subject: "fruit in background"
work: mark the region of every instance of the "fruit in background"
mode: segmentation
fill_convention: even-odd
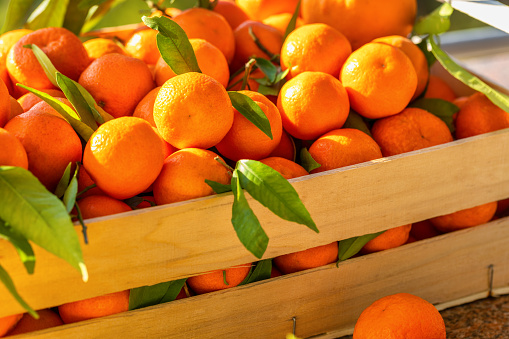
[[[21,318],[22,318],[23,314],[16,314],[12,315],[3,317],[0,317],[0,337],[1,337],[8,333],[18,322]]]
[[[6,85],[11,95],[13,94],[13,88],[6,65],[6,61],[9,51],[16,42],[22,37],[34,31],[33,30],[27,29],[15,29],[15,30],[4,32],[0,37],[0,79],[2,79]]]
[[[429,302],[417,296],[406,293],[398,293],[380,298],[364,309],[356,322],[352,339],[392,338],[396,338],[419,339],[423,338],[446,339],[446,330],[444,321],[438,310]]]
[[[401,112],[409,103],[416,90],[417,84],[417,75],[414,67],[407,55],[398,48],[387,44],[371,42],[364,45],[352,53],[345,62],[341,71],[340,80],[348,92],[351,108],[364,117],[374,119],[390,116]]]
[[[217,270],[200,275],[189,277],[186,282],[191,289],[197,294],[202,294],[238,286],[248,275],[252,264],[248,262],[248,264],[237,265],[224,270]]]
[[[12,134],[6,130],[0,127],[0,144],[2,146],[0,154],[0,166],[17,166],[28,170],[28,160],[27,155],[22,143]]]
[[[160,90],[160,86],[153,89],[144,96],[138,103],[133,113],[133,117],[138,117],[143,119],[150,123],[154,127],[156,127],[153,116],[153,109],[156,97]]]
[[[407,36],[412,31],[417,11],[417,0],[393,0],[379,1],[349,0],[303,0],[301,4],[301,15],[305,23],[324,23],[332,26],[345,35],[351,44],[354,51],[366,43],[376,38],[384,36],[395,35]]]
[[[447,125],[439,118],[431,113],[419,108],[406,108],[401,113],[377,120],[372,127],[371,132],[374,139],[380,146],[384,156],[390,156],[421,149],[453,141],[453,138]]]
[[[456,99],[456,95],[452,89],[443,79],[438,76],[431,74],[424,94],[424,98],[435,98],[442,99],[447,101],[452,102]]]
[[[275,28],[280,32],[283,37],[284,37],[287,28],[293,15],[291,14],[293,13],[282,13],[278,14],[275,14],[270,16],[261,21],[265,24]],[[296,28],[303,26],[304,24],[301,18],[297,17],[295,25]]]
[[[232,1],[224,0],[219,0],[213,10],[218,13],[222,15],[226,20],[230,26],[232,30],[233,30],[245,21],[249,19],[249,16],[236,4]]]
[[[385,232],[379,235],[365,244],[359,253],[365,254],[377,252],[401,246],[401,245],[405,244],[408,239],[412,224],[408,224],[410,225],[405,225],[386,230]]]
[[[477,226],[488,222],[493,218],[497,209],[497,203],[496,201],[461,210],[453,213],[432,218],[430,220],[434,227],[443,232],[450,232],[466,228]]]
[[[276,1],[270,0],[236,0],[236,4],[241,8],[247,13],[251,20],[261,21],[266,18],[273,15],[283,13],[293,13],[295,10],[299,0],[280,0]]]
[[[122,201],[115,199],[105,195],[90,195],[76,201],[80,209],[83,219],[87,219],[111,215],[125,212],[132,211],[131,207]]]
[[[121,46],[111,39],[101,38],[96,38],[85,41],[83,44],[91,61],[91,62],[100,57],[107,54],[116,53],[126,55],[126,51]]]
[[[283,158],[277,157],[269,157],[264,159],[260,160],[260,162],[270,167],[278,172],[286,179],[290,179],[299,177],[304,176],[309,174],[302,166],[298,164],[293,161]]]
[[[17,324],[8,334],[9,336],[32,332],[61,325],[64,324],[60,317],[57,313],[50,309],[44,309],[42,310],[38,310],[39,319],[36,319],[27,313],[25,313],[21,319]]]
[[[83,190],[92,185],[96,183],[90,178],[90,176],[84,167],[84,166],[81,165],[79,169],[77,178],[78,180],[78,193],[82,192]],[[82,194],[77,198],[85,198],[86,196],[95,195],[103,195],[107,194],[103,192],[99,187],[95,186]]]
[[[279,256],[273,259],[273,263],[281,273],[288,274],[304,270],[319,267],[338,261],[338,242],[334,242],[329,244],[315,247],[300,251]]]
[[[11,108],[9,118],[9,120],[13,118],[13,117],[21,114],[25,112],[24,111],[22,107],[19,103],[14,97],[10,96],[9,101],[10,99],[10,104]]]
[[[59,112],[46,102],[44,101],[40,101],[30,108],[27,112],[28,113],[36,112],[39,113],[46,113],[54,115],[58,117],[63,118],[63,117]],[[74,107],[68,99],[61,97],[55,98],[55,99],[66,105],[74,111]]]
[[[278,97],[278,106],[282,119],[283,127],[289,134],[298,139],[309,140],[313,140],[330,131],[341,128],[344,124],[348,116],[350,107],[347,92],[339,80],[331,75],[323,72],[305,72],[298,75],[287,82],[282,87]]]
[[[21,96],[18,100],[24,111],[25,112],[26,112],[36,104],[43,101],[43,100],[34,94],[30,92]],[[55,98],[65,98],[65,97],[64,93],[60,90],[56,89],[44,89],[40,91],[50,95]]]
[[[11,108],[10,97],[9,92],[4,82],[0,80],[0,127],[3,127],[10,120],[11,112]]]
[[[291,69],[286,79],[291,79],[297,75],[306,71],[314,71],[327,73],[337,78],[344,63],[352,51],[350,43],[343,34],[329,25],[317,23],[305,25],[292,31],[287,37],[284,42],[281,51],[281,66],[282,70]]]
[[[281,157],[295,162],[296,156],[296,148],[295,143],[290,135],[283,129],[282,132],[281,139],[279,143],[276,147],[269,155],[269,157]]]
[[[126,43],[125,46],[125,51],[131,56],[141,60],[150,65],[155,65],[160,57],[161,56],[157,46],[156,37],[159,31],[148,28],[146,29],[140,30],[134,33]]]
[[[433,225],[429,219],[427,220],[422,221],[415,223],[413,223],[410,232],[410,236],[411,236],[416,240],[421,240],[426,239],[440,235],[443,232],[438,231]]]

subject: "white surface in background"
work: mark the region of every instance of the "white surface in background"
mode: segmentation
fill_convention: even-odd
[[[488,24],[509,34],[509,7],[503,4],[498,1],[490,0],[451,0],[450,3],[454,9],[464,13],[478,20]]]

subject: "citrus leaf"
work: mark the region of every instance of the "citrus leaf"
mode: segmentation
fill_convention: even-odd
[[[288,67],[287,69],[281,72],[278,72],[278,73],[276,77],[275,83],[278,83],[282,81],[286,77],[290,70]]]
[[[135,209],[138,205],[144,201],[143,197],[137,196],[136,196],[129,198],[124,200],[124,201],[131,209]]]
[[[43,69],[46,75],[52,84],[56,87],[58,87],[58,84],[56,80],[56,76],[57,70],[54,66],[51,61],[48,57],[37,45],[33,44],[29,45],[26,45],[23,47],[31,49],[39,63]]]
[[[5,20],[1,30],[0,34],[16,29],[22,28],[24,24],[27,20],[30,14],[33,10],[38,2],[38,0],[17,0],[15,1],[9,1],[7,12],[5,15]]]
[[[94,28],[104,17],[117,2],[119,1],[115,0],[107,0],[102,2],[96,7],[92,7],[86,20],[82,27],[81,32],[87,32]]]
[[[244,195],[239,176],[239,172],[236,168],[233,172],[231,183],[234,198],[232,210],[232,224],[240,241],[245,247],[249,251],[258,258],[261,258],[265,252],[268,245],[269,238],[261,226],[258,219],[250,207]]]
[[[68,4],[70,0],[43,0],[41,4],[37,8],[30,16],[27,21],[27,28],[34,30],[42,28],[51,27],[62,27],[64,20]]]
[[[260,84],[258,91],[259,93],[264,95],[267,96],[267,95],[278,96],[279,92],[279,89],[263,85]],[[256,81],[260,80],[262,79],[258,79]]]
[[[50,94],[45,93],[18,83],[17,86],[21,87],[31,92],[46,102],[66,119],[77,133],[86,141],[89,139],[94,132],[91,128],[84,123],[80,121],[76,113],[70,107],[49,95]]]
[[[441,119],[448,127],[452,134],[455,132],[455,128],[453,118],[454,114],[459,111],[458,106],[446,100],[441,99],[437,98],[422,98],[415,101],[408,106],[410,107],[414,107],[423,109],[433,114]]]
[[[72,162],[70,162],[66,168],[57,186],[54,194],[59,198],[61,198],[64,194],[67,187],[68,187],[71,174],[71,170]]]
[[[370,131],[367,125],[361,116],[357,113],[353,111],[350,111],[346,121],[345,122],[343,126],[343,128],[350,128],[359,130],[365,133],[371,137],[372,136]]]
[[[300,13],[301,1],[302,0],[299,0],[291,18],[285,30],[284,36],[283,37],[283,41],[285,41],[287,36],[294,30],[295,30],[296,26],[297,19]]]
[[[99,5],[107,1],[108,0],[80,0],[78,4],[78,8],[84,10],[82,9],[87,9],[93,6]]]
[[[414,33],[418,35],[433,34],[440,34],[445,32],[449,30],[450,26],[450,17],[454,10],[452,6],[446,2],[443,4],[428,15],[418,20],[414,27]]]
[[[177,296],[186,282],[186,278],[173,281],[165,282],[150,286],[145,286],[131,289],[129,299],[129,310],[133,310],[175,300]]]
[[[258,261],[254,269],[252,269],[248,275],[239,285],[242,285],[251,283],[268,279],[271,277],[272,267],[272,259],[266,259]]]
[[[171,282],[166,292],[166,293],[161,300],[160,303],[164,303],[169,302],[175,300],[178,295],[182,289],[187,279],[183,277],[183,279],[176,280]]]
[[[314,159],[307,149],[308,148],[303,147],[300,152],[300,154],[301,166],[309,172],[322,166],[320,164],[314,160]]]
[[[358,253],[366,243],[380,235],[385,231],[380,232],[374,233],[342,240],[339,243],[339,255],[338,253],[339,262],[347,259]]]
[[[252,197],[281,218],[290,221],[305,225],[316,232],[319,232],[307,209],[303,204],[294,188],[281,174],[270,167],[258,161],[250,160],[241,160],[237,162],[237,170],[241,185]]]
[[[17,291],[13,282],[6,270],[0,265],[0,280],[11,294],[26,311],[33,317],[37,319],[39,318],[38,314],[27,304],[19,294]]]
[[[63,23],[63,27],[69,30],[75,34],[79,36],[82,28],[87,18],[90,7],[86,7],[82,8],[79,7],[79,0],[71,0],[67,8],[64,19]]]
[[[35,255],[31,246],[27,239],[14,230],[10,227],[6,226],[3,220],[0,219],[0,239],[3,238],[10,242],[15,248],[28,274],[33,274],[35,266]]]
[[[147,26],[159,32],[156,37],[158,49],[159,49],[161,56],[168,65],[177,75],[189,72],[201,72],[192,46],[184,30],[176,23],[172,20],[164,16],[151,18],[144,16],[142,19]]]
[[[427,39],[432,52],[443,67],[453,76],[471,88],[486,95],[492,102],[504,111],[509,112],[509,96],[499,92],[492,88],[480,79],[468,72],[451,59],[435,42],[433,35]]]
[[[272,84],[276,81],[277,71],[277,67],[271,62],[270,61],[263,58],[257,57],[256,59],[255,57],[256,63],[258,67],[265,75],[268,79],[270,84]]]
[[[226,274],[226,270],[223,270],[222,272],[223,280],[223,284],[225,285],[229,285],[228,281],[227,283]]]
[[[261,108],[250,98],[246,95],[238,92],[232,91],[228,91],[228,94],[232,103],[233,107],[247,119],[257,127],[272,140],[273,138],[271,130],[270,123],[267,117]]]
[[[88,274],[83,259],[79,240],[70,217],[62,202],[45,188],[34,175],[27,170],[17,167],[0,166],[0,196],[2,196],[2,204],[0,204],[0,217],[11,227],[27,239],[66,261],[80,272],[84,281],[88,280]]]
[[[427,39],[423,39],[418,43],[416,44],[421,50],[424,54],[426,58],[429,69],[436,61],[436,59],[432,52],[429,50],[428,49],[428,44],[426,40]],[[423,95],[422,93],[421,96]]]
[[[63,202],[65,206],[68,213],[70,213],[76,202],[77,195],[78,191],[78,182],[77,175],[79,170],[79,166],[77,165],[72,178],[64,193],[63,198]]]
[[[213,189],[216,194],[219,194],[232,191],[231,186],[232,185],[225,185],[211,180],[205,179],[205,182]]]

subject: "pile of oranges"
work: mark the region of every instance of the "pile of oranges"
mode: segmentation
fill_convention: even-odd
[[[27,169],[50,191],[54,192],[68,164],[79,164],[78,180],[80,195],[77,203],[84,219],[133,210],[124,200],[139,195],[145,200],[135,208],[166,204],[214,194],[206,179],[229,185],[232,176],[229,166],[242,159],[257,160],[273,168],[288,180],[310,173],[298,163],[300,149],[305,147],[320,166],[310,171],[316,173],[407,152],[509,127],[509,114],[496,106],[480,93],[458,98],[444,81],[429,73],[429,65],[423,52],[409,38],[416,16],[416,0],[389,0],[381,2],[330,0],[303,0],[294,30],[285,37],[285,33],[299,0],[220,0],[214,9],[194,8],[182,11],[172,8],[152,14],[168,16],[186,32],[202,73],[191,72],[177,75],[162,58],[156,43],[157,31],[141,26],[122,40],[101,36],[84,42],[64,28],[51,27],[32,31],[23,28],[0,35],[0,165],[17,166]],[[61,91],[47,77],[31,50],[23,46],[39,45],[58,71],[82,85],[112,118],[99,126],[88,141],[83,140],[63,117],[47,103],[17,85],[21,84],[45,92],[74,109]],[[367,243],[360,254],[379,251],[438,234],[485,223],[493,218],[497,210],[497,201],[412,225],[405,225],[389,230]],[[129,291],[59,306],[59,315],[51,310],[40,314],[51,326],[126,311],[129,305]],[[338,255],[338,243],[334,243],[274,258],[273,277],[336,262]],[[251,263],[190,278],[180,297],[236,286],[248,275]],[[256,103],[270,121],[270,138],[232,106],[228,90],[238,90]],[[418,98],[436,98],[456,104],[459,110],[454,116],[455,133],[437,116],[423,109],[410,106]],[[283,81],[266,87],[268,76],[254,58],[263,58],[273,63],[280,72],[287,72]],[[0,318],[0,337],[18,322],[12,333],[19,333],[21,325],[31,320],[12,316],[11,326],[1,327],[9,320]],[[344,127],[350,114],[360,115],[367,131]],[[31,323],[29,329],[41,328]]]

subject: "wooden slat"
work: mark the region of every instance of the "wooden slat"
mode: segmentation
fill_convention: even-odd
[[[495,265],[494,289],[506,289],[509,285],[509,267],[506,262],[509,257],[509,217],[480,226],[406,245],[398,248],[345,261],[337,268],[332,265],[276,278],[232,289],[194,297],[113,316],[59,327],[34,334],[33,338],[119,337],[124,336],[135,338],[255,338],[283,338],[292,331],[292,317],[296,317],[296,335],[303,338],[320,335],[328,339],[332,333],[337,336],[351,333],[356,320],[362,310],[378,298],[400,292],[413,293],[439,306],[455,301],[474,300],[488,296],[488,265]]]
[[[428,149],[366,163],[294,180],[293,184],[321,231],[317,234],[301,225],[283,221],[250,199],[250,203],[271,239],[265,257],[270,257],[332,242],[338,240],[395,227],[488,202],[509,197],[509,156],[505,147],[509,142],[509,129],[458,141]],[[230,194],[130,212],[121,215],[94,219],[88,223],[90,244],[83,246],[84,258],[89,270],[90,278],[88,283],[81,282],[79,274],[63,261],[35,247],[37,260],[36,274],[28,276],[11,246],[0,246],[0,260],[13,279],[19,291],[32,307],[39,309],[120,290],[172,280],[211,270],[254,261],[254,257],[241,246],[230,223],[232,198]],[[0,316],[23,311],[14,299],[0,285]]]

